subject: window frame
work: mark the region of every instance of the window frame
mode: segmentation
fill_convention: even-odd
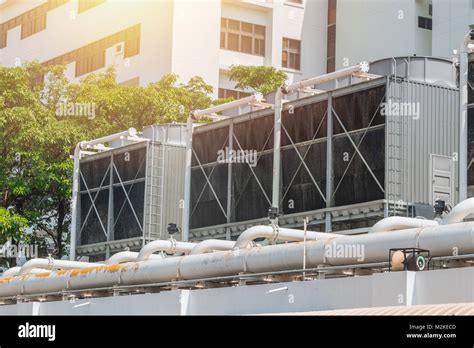
[[[220,49],[230,50],[230,51],[253,55],[258,56],[265,57],[266,37],[266,26],[237,20],[225,17],[221,17],[220,45]],[[251,46],[250,51],[243,49],[243,38],[251,40]],[[230,37],[236,38],[236,47],[231,47],[230,42]],[[244,30],[244,26],[251,26],[252,31]],[[231,24],[236,24],[239,28],[231,28]],[[259,33],[263,31],[263,33]]]
[[[294,39],[283,37],[282,40],[282,58],[281,65],[282,63],[282,68],[297,71],[301,71],[301,55],[302,49],[301,40]],[[291,45],[292,42],[297,44],[299,48],[292,48]],[[295,62],[294,67],[291,62],[293,56]],[[286,62],[286,66],[284,58],[285,53],[287,57]],[[287,47],[285,47],[285,41],[289,42],[288,43]]]

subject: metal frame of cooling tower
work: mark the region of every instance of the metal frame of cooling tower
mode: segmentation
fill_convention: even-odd
[[[292,144],[280,148],[278,142],[276,148],[280,151],[285,148],[294,149],[299,159],[299,166],[294,175],[298,173],[301,167],[310,175],[313,184],[326,204],[327,208],[281,216],[278,222],[283,226],[300,227],[303,223],[304,218],[308,217],[312,220],[319,220],[318,225],[325,225],[324,231],[331,231],[331,221],[344,221],[350,216],[354,219],[377,219],[384,216],[387,210],[385,199],[346,206],[333,207],[331,203],[354,157],[359,155],[371,175],[375,180],[379,189],[384,193],[384,184],[378,180],[359,149],[360,145],[355,143],[350,136],[350,132],[344,127],[342,115],[338,115],[332,106],[332,98],[349,94],[354,92],[386,85],[387,81],[385,77],[368,74],[361,79],[368,82],[359,83],[331,91],[322,91],[312,90],[304,86],[295,90],[299,98],[291,103],[294,109],[303,103],[308,103],[306,99],[299,100],[300,96],[312,96],[311,103],[327,100],[328,102],[326,113],[321,121],[318,130],[326,118],[334,122],[327,122],[328,149],[326,161],[328,170],[332,169],[332,159],[331,142],[336,137],[348,137],[355,151],[340,181],[335,183],[335,187],[330,183],[324,188],[320,187],[312,175],[305,161],[307,156],[300,154],[294,141],[281,121],[275,116],[274,126],[270,134],[274,133],[275,125],[279,125],[281,132],[286,134]],[[201,197],[204,190],[208,187],[219,204],[219,208],[228,222],[223,225],[202,227],[189,230],[189,239],[219,238],[232,239],[249,226],[268,221],[267,217],[248,221],[230,222],[231,208],[231,195],[232,161],[228,161],[227,204],[221,204],[211,182],[212,174],[217,162],[203,165],[191,145],[192,158],[196,159],[197,165],[192,168],[188,160],[187,170],[200,169],[206,180],[205,187],[199,188]],[[237,149],[243,150],[238,138],[234,132],[234,123],[240,118],[249,118],[249,114],[243,114],[219,121],[216,127],[227,123],[229,127],[229,133],[222,147],[237,145]],[[277,189],[277,196],[269,194],[265,191],[257,175],[248,163],[251,177],[255,179],[269,206],[275,206],[275,202],[281,202],[287,193],[281,193]],[[345,133],[332,136],[333,123],[340,124]],[[337,78],[349,76],[355,80],[360,76],[353,76],[354,71],[349,71],[345,74],[336,71]],[[267,110],[252,111],[252,118],[271,114]],[[204,128],[212,127],[212,124],[202,127],[194,125],[193,132],[198,132]],[[259,160],[264,153],[273,153],[274,149],[264,151],[263,149],[257,153]],[[365,132],[374,127],[370,126],[356,130],[358,132]],[[352,230],[353,233],[366,232],[365,228]],[[207,175],[204,168],[215,165]],[[189,216],[191,216],[195,207],[189,206]],[[381,103],[385,100],[385,95],[379,103],[375,116]],[[280,180],[278,175],[274,175],[274,182]],[[283,104],[283,110],[288,109],[288,103]],[[282,163],[277,162],[277,169]],[[278,171],[274,166],[274,173]],[[374,126],[379,129],[382,126]],[[317,140],[325,140],[326,137]],[[313,138],[311,145],[315,143]],[[188,140],[188,145],[192,140]],[[195,205],[199,203],[199,198]],[[269,141],[270,136],[265,142]]]
[[[449,80],[448,86],[439,85],[429,80],[437,74],[429,75],[426,71],[435,69],[437,64],[447,64],[446,60],[424,57],[402,57],[383,60],[379,64],[391,64],[391,72],[385,74],[371,71],[367,78],[360,79],[352,73],[342,77],[343,83],[338,78],[328,90],[317,90],[304,86],[295,90],[297,96],[290,99],[292,108],[327,100],[326,117],[344,130],[342,134],[332,135],[332,122],[327,122],[328,144],[326,158],[327,177],[332,177],[332,153],[330,143],[337,137],[345,137],[349,139],[353,153],[350,161],[357,156],[364,164],[384,198],[378,200],[341,206],[334,206],[331,201],[351,162],[346,165],[346,170],[339,182],[327,183],[325,188],[319,186],[305,163],[305,155],[296,151],[294,155],[299,157],[300,167],[308,173],[314,186],[325,201],[326,208],[279,216],[279,225],[287,227],[301,227],[305,218],[309,218],[312,228],[328,232],[332,230],[332,224],[356,221],[368,222],[392,215],[408,215],[413,213],[413,208],[418,202],[427,203],[428,199],[410,200],[410,193],[399,181],[407,180],[409,168],[407,162],[413,159],[409,153],[409,147],[414,145],[413,140],[406,141],[404,132],[412,126],[407,120],[397,119],[375,127],[385,127],[385,138],[402,142],[400,158],[393,159],[388,152],[394,150],[386,144],[384,149],[386,165],[384,183],[378,180],[359,149],[360,143],[355,143],[350,136],[351,132],[344,128],[344,118],[351,116],[338,114],[332,106],[333,98],[385,85],[385,94],[378,106],[386,100],[387,96],[407,100],[417,97],[420,102],[432,105],[436,102],[435,93],[431,96],[416,95],[418,86],[437,93],[437,98],[446,98],[452,107],[446,122],[456,123],[457,116],[455,99],[459,89]],[[250,226],[268,222],[268,217],[236,222],[230,222],[230,181],[232,170],[232,160],[228,164],[227,199],[221,204],[212,185],[212,172],[205,173],[204,168],[217,165],[216,161],[202,165],[192,146],[192,136],[188,141],[187,173],[194,169],[200,170],[205,177],[205,183],[219,203],[219,210],[225,217],[227,222],[223,224],[188,229],[189,239],[199,240],[211,238],[233,239]],[[246,109],[241,105],[236,115],[232,115],[213,124],[193,126],[193,133],[197,133],[225,126],[229,128],[227,138],[224,142],[224,147],[235,143],[238,149],[242,148],[234,132],[234,124],[240,120],[275,115],[275,111],[255,109],[253,105]],[[281,202],[286,193],[272,190],[279,195],[277,200],[264,190],[260,181],[254,170],[250,167],[251,175],[257,182],[270,206],[275,206],[275,201]],[[416,69],[410,72],[411,62],[425,61],[424,79],[412,80],[411,73],[415,79]],[[450,131],[448,148],[454,152],[458,151],[457,131]],[[281,132],[289,138],[291,143],[287,148],[296,150],[296,145],[279,119],[275,116],[274,125],[281,126]],[[435,146],[436,138],[427,136],[426,144],[432,150]],[[368,227],[360,227],[342,233],[365,233]],[[190,205],[187,215],[183,214],[183,231],[186,224],[186,216],[190,217],[194,208]],[[387,166],[388,160],[392,169],[400,167],[401,174],[388,171]],[[371,129],[370,124],[354,131],[364,133]],[[280,180],[274,176],[278,171],[278,165],[273,170],[273,181]],[[453,190],[453,203],[457,202],[456,192]],[[286,102],[281,109],[287,110],[290,103]],[[275,148],[281,150],[285,148],[276,143]],[[415,163],[414,169],[421,172],[421,168]],[[440,127],[433,120],[431,127]],[[192,157],[198,164],[191,166]],[[402,130],[396,130],[398,123]],[[266,152],[260,151],[258,157]],[[416,185],[415,181],[409,185]]]

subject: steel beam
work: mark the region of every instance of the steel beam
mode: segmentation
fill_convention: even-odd
[[[187,130],[186,151],[185,174],[185,178],[184,195],[183,204],[182,227],[182,241],[188,241],[189,237],[190,208],[191,200],[191,182],[192,160],[192,148],[193,126],[193,120],[191,116],[187,119]]]
[[[333,188],[333,127],[332,104],[332,96],[331,92],[328,96],[327,109],[327,133],[326,140],[327,138],[326,149],[326,208],[330,208],[332,206]],[[331,212],[325,212],[325,232],[332,232],[332,217]]]
[[[274,109],[274,135],[273,158],[273,166],[272,201],[272,207],[277,208],[278,213],[280,210],[280,183],[281,161],[281,131],[283,100],[283,93],[280,87],[276,92],[275,98]]]

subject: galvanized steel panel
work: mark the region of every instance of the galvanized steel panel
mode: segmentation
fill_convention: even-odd
[[[459,124],[458,120],[459,108],[459,93],[458,89],[401,79],[391,77],[388,83],[387,101],[393,105],[398,103],[402,107],[409,105],[414,110],[418,109],[419,113],[415,112],[396,115],[396,111],[386,117],[386,159],[387,163],[386,174],[387,199],[409,203],[423,202],[431,204],[430,200],[431,180],[430,155],[436,155],[452,157],[455,162],[454,169],[454,201],[457,202],[458,175],[457,170],[457,154],[459,150]]]

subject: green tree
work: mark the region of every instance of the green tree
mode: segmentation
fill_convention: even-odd
[[[236,82],[235,88],[244,90],[249,88],[265,95],[270,92],[275,91],[278,87],[282,86],[288,77],[284,72],[273,67],[269,66],[254,66],[232,65],[228,73],[228,78],[232,81]]]
[[[133,127],[139,130],[145,125],[185,120],[191,110],[206,108],[214,103],[210,95],[212,88],[199,77],[193,77],[187,84],[178,83],[178,76],[171,74],[145,87],[124,87],[117,84],[115,69],[111,68],[101,74],[90,74],[76,84],[70,83],[64,75],[65,67],[61,66],[46,68],[36,63],[30,63],[22,67],[12,68],[0,67],[0,204],[2,208],[0,220],[0,241],[10,239],[16,244],[28,238],[36,243],[47,242],[54,251],[54,256],[59,258],[67,252],[67,243],[69,239],[70,213],[70,201],[72,186],[72,173],[73,163],[70,157],[76,144],[81,140],[99,137]],[[57,111],[62,103],[88,103],[95,106],[95,117],[67,117]]]

